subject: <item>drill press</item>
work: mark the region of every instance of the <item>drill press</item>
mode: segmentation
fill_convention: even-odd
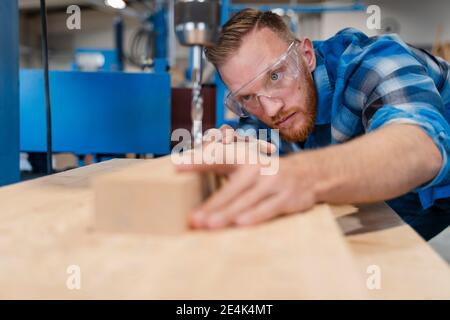
[[[174,7],[174,14],[175,30],[178,40],[182,45],[192,47],[191,61],[192,69],[192,100],[191,107],[192,129],[191,133],[192,135],[194,148],[201,146],[202,142],[203,101],[201,95],[202,69],[202,55],[203,47],[211,45],[216,41],[220,24],[220,0],[176,0]]]

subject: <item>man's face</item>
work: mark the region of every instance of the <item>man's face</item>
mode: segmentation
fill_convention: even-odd
[[[309,67],[299,47],[299,77],[277,97],[259,96],[259,107],[247,111],[255,116],[272,128],[279,129],[281,136],[288,141],[304,141],[312,131],[314,127],[317,105],[316,90]],[[286,51],[289,45],[267,27],[252,32],[243,38],[242,45],[234,55],[223,65],[219,69],[222,78],[231,92],[235,92],[251,81],[262,71],[277,61]],[[245,94],[258,94],[261,87],[257,82],[247,89],[254,92],[245,92]]]

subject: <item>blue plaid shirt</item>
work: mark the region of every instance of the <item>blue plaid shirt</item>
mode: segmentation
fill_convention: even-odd
[[[302,147],[308,149],[346,142],[353,138],[391,123],[406,123],[418,125],[431,137],[442,154],[443,164],[438,174],[433,180],[398,198],[388,201],[388,204],[419,232],[425,238],[430,238],[450,224],[450,77],[449,64],[443,60],[406,44],[397,35],[386,35],[375,37],[369,37],[357,30],[348,28],[341,31],[328,40],[314,42],[317,66],[313,74],[318,96],[318,107],[315,128]],[[264,127],[260,121],[250,118],[240,120],[240,127]],[[282,146],[285,151],[302,151],[298,144],[288,144],[283,142]]]

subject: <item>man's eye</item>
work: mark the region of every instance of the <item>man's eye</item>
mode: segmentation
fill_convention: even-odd
[[[281,72],[277,72],[279,71],[276,72],[272,72],[270,75],[271,82],[272,81],[279,81],[277,80],[281,79]]]
[[[245,95],[241,97],[242,101],[247,102],[251,100],[251,95]]]

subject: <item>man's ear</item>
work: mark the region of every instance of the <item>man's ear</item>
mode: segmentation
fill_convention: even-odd
[[[314,72],[316,65],[316,58],[314,48],[312,43],[310,39],[308,38],[304,38],[300,43],[299,47],[301,56],[306,64],[310,72]]]

